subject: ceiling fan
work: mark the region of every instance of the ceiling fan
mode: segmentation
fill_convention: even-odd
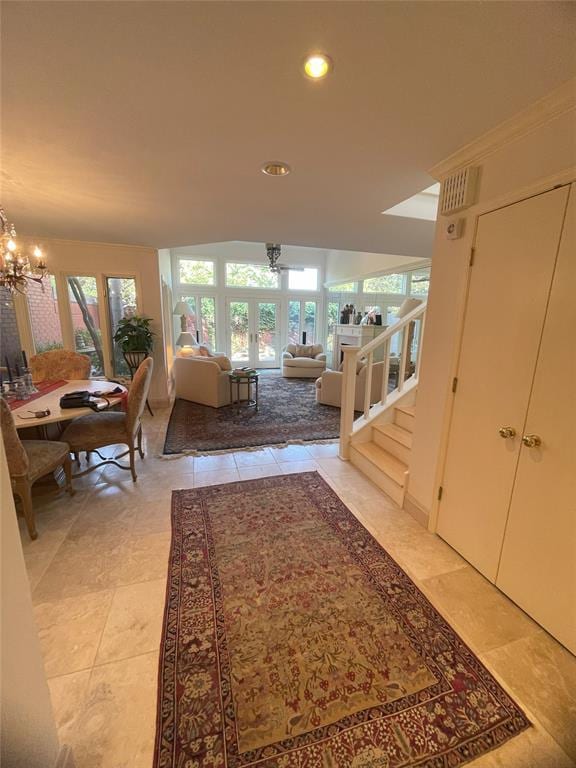
[[[278,262],[281,256],[281,244],[273,243],[266,243],[266,251],[269,262],[270,272],[279,273],[284,270],[299,271],[304,271],[304,267],[290,266]]]

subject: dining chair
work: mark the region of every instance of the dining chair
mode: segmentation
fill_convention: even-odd
[[[4,399],[0,397],[0,411],[2,432],[13,493],[21,499],[25,519],[31,540],[37,538],[31,490],[33,484],[40,478],[60,467],[64,469],[66,480],[65,489],[71,495],[75,494],[71,484],[72,470],[68,444],[60,441],[38,440],[21,440],[19,436],[11,413],[8,405]]]
[[[88,356],[67,350],[57,349],[35,355],[30,358],[29,365],[32,379],[35,383],[47,380],[84,380],[90,378],[91,361]]]
[[[126,412],[108,411],[93,413],[74,419],[62,434],[62,439],[68,443],[72,453],[77,454],[84,452],[88,454],[95,452],[102,460],[81,472],[74,473],[73,477],[80,477],[106,464],[112,464],[122,469],[131,471],[133,482],[137,479],[135,467],[135,456],[136,450],[143,459],[141,417],[145,406],[153,369],[153,360],[149,357],[142,362],[135,374],[128,393]],[[98,449],[115,444],[127,445],[127,450],[114,458],[108,458],[102,455]],[[130,465],[126,466],[115,461],[126,456],[130,457]]]

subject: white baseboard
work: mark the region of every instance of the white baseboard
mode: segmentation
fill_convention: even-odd
[[[55,768],[76,768],[72,750],[70,746],[66,745],[62,745],[60,749],[58,757],[56,761]]]
[[[429,513],[417,503],[415,499],[408,493],[406,493],[404,498],[403,509],[407,512],[419,523],[428,530]]]

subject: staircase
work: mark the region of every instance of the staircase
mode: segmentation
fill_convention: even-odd
[[[376,421],[370,425],[371,439],[363,442],[352,442],[350,446],[350,461],[377,485],[402,508],[408,476],[415,412],[415,407],[411,405],[399,405],[393,407],[393,420],[384,423]]]

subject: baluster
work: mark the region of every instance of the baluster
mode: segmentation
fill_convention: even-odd
[[[365,375],[364,411],[364,417],[368,420],[370,408],[371,394],[372,379],[373,373],[373,351],[368,354],[366,377]]]
[[[345,347],[342,348],[344,357],[343,364],[343,372],[340,427],[340,441],[339,456],[343,459],[348,459],[350,451],[350,439],[353,426],[355,397],[356,375],[356,366],[358,350],[357,347]]]
[[[424,332],[425,321],[426,313],[424,312],[420,318],[420,324],[418,336],[418,342],[416,364],[415,373],[415,377],[417,381],[419,377],[420,366],[422,354],[422,344]]]
[[[386,339],[384,346],[383,359],[384,364],[383,369],[380,401],[381,405],[385,405],[388,395],[388,389],[390,365],[390,339]]]
[[[404,386],[408,352],[409,328],[409,324],[405,325],[403,330],[401,358],[399,368],[398,392],[401,392]]]

